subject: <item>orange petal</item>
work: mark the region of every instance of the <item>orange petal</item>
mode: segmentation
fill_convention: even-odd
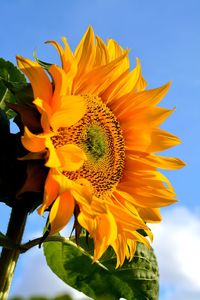
[[[142,188],[150,186],[157,188],[162,188],[162,187],[167,189],[172,193],[175,195],[174,192],[174,190],[170,182],[167,178],[166,176],[165,176],[160,172],[156,170],[139,170],[133,171],[126,171],[121,181],[121,182],[125,182],[129,183],[134,187],[138,188]],[[163,185],[164,182],[164,187]]]
[[[125,232],[122,232],[118,234],[117,238],[113,244],[112,245],[113,248],[116,254],[117,258],[116,268],[123,265],[126,255],[127,243],[127,239],[124,233]]]
[[[162,216],[161,216],[159,208],[140,208],[139,211],[139,213],[141,217],[145,222],[150,223],[157,223],[161,221],[162,220]]]
[[[110,104],[113,112],[117,117],[123,110],[124,114],[127,111],[141,107],[144,107],[153,106],[160,102],[167,92],[170,86],[170,82],[161,87],[136,93],[133,91],[128,94],[123,96],[117,101],[115,101]]]
[[[27,127],[25,127],[24,130],[24,136],[22,136],[21,140],[24,147],[28,150],[32,152],[40,152],[45,150],[45,139],[46,139],[45,135],[38,135],[31,133]]]
[[[61,96],[65,96],[67,94],[68,82],[67,78],[68,78],[64,70],[58,66],[54,64],[49,68],[49,71],[53,78],[54,82],[55,89],[54,90],[51,106],[56,110],[59,106],[56,102],[57,100],[58,102]]]
[[[168,170],[174,170],[179,169],[185,166],[185,163],[181,160],[177,158],[169,157],[157,156],[152,154],[148,154],[144,155],[141,153],[141,155],[130,155],[130,160],[131,158],[132,162],[136,162],[138,161],[144,164],[157,168]]]
[[[161,129],[154,129],[151,134],[151,143],[147,149],[148,152],[159,152],[175,146],[181,143],[181,140],[177,137],[176,136]]]
[[[31,83],[33,90],[34,94],[34,98],[38,97],[48,102],[49,103],[52,96],[52,88],[51,83],[48,77],[45,72],[39,64],[28,59],[22,57],[18,55],[16,58],[17,58],[17,62],[19,67],[24,74],[28,77]]]
[[[48,41],[45,43],[49,43],[53,45],[57,50],[60,56],[61,61],[62,63],[62,67],[65,72],[71,79],[75,76],[77,69],[77,65],[72,52],[70,49],[70,48],[65,37],[61,37],[65,47],[63,48],[60,44],[55,41]]]
[[[127,134],[126,132],[124,135],[125,142],[125,146],[127,150],[131,150],[145,152],[151,144],[151,132],[143,130],[129,130],[131,131]]]
[[[95,63],[95,67],[98,66],[104,65],[108,63],[108,57],[107,48],[105,44],[101,38],[97,36],[96,37],[96,43],[97,41],[96,48],[96,54]]]
[[[70,79],[68,75],[64,70],[59,67],[55,65],[52,65],[49,69],[49,71],[53,78],[55,87],[53,95],[51,102],[51,106],[53,111],[55,111],[59,109],[60,107],[61,97],[67,95],[71,94],[71,91],[72,81],[70,81]]]
[[[124,191],[132,195],[132,203],[136,205],[137,206],[145,208],[149,207],[153,208],[166,206],[174,203],[178,201],[174,198],[174,193],[172,193],[168,190],[163,188],[162,189],[154,188],[150,188],[152,187],[147,188],[143,187],[141,190],[141,187],[137,189],[133,187],[131,183],[120,183],[118,186],[118,191]]]
[[[117,99],[130,92],[135,89],[137,83],[141,73],[141,68],[140,61],[137,57],[137,64],[136,66],[131,72],[127,73],[125,77],[120,80],[119,81],[115,86],[112,86],[107,89],[104,94],[104,97],[106,97],[108,102],[112,101],[113,99]]]
[[[147,90],[135,94],[132,100],[134,102],[135,106],[142,106],[155,105],[159,103],[164,97],[168,91],[171,84],[171,82],[169,82],[164,85],[158,88]]]
[[[52,109],[49,104],[45,101],[41,99],[37,98],[32,102],[36,105],[36,106],[38,110],[41,114],[41,125],[45,133],[46,132],[50,132],[50,127],[49,120],[52,114]]]
[[[128,54],[127,50],[125,53],[115,60],[105,65],[99,67],[92,70],[84,76],[80,82],[76,84],[74,92],[79,94],[83,94],[88,93],[97,95],[101,94],[102,99],[104,100],[107,98],[103,96],[103,92],[117,79],[121,76],[124,72],[121,67]]]
[[[112,214],[108,212],[107,214],[102,214],[96,217],[96,225],[95,232],[91,233],[91,234],[94,238],[95,242],[94,259],[95,260],[99,259],[102,255],[107,249],[110,244],[111,246],[117,237],[117,225],[115,221],[115,219]]]
[[[125,109],[121,111],[122,112],[117,115],[117,117],[122,124],[122,126],[125,130],[129,130],[132,128],[143,128],[147,127],[148,128],[152,128],[158,126],[162,123],[163,123],[165,119],[169,117],[174,111],[174,109],[165,109],[165,108],[149,106],[150,107],[135,108],[133,104],[133,106],[129,106],[129,109]],[[134,123],[133,121],[134,118]]]
[[[38,212],[41,216],[43,214],[46,208],[48,208],[57,197],[59,193],[59,185],[55,179],[54,180],[54,176],[53,178],[54,173],[53,169],[51,169],[48,174],[48,175],[46,179],[45,185],[44,196],[43,202],[39,209],[38,208]]]
[[[76,74],[77,70],[77,63],[73,54],[69,46],[65,37],[62,37],[62,41],[63,41],[65,47],[64,48],[64,54],[62,59],[63,65],[63,67],[69,78],[71,78],[73,80]]]

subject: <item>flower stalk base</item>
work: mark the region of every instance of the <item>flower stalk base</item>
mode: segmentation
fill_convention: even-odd
[[[8,295],[12,280],[15,268],[19,257],[20,251],[18,245],[20,245],[25,227],[27,216],[27,212],[20,207],[13,207],[12,210],[8,226],[7,232],[7,236],[16,246],[17,247],[12,249],[4,248],[2,250],[0,260],[0,299],[2,300],[6,300],[8,297]]]

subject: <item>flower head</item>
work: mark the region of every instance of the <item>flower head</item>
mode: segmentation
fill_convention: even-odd
[[[169,84],[155,89],[145,90],[147,84],[142,75],[140,62],[137,58],[135,69],[130,71],[128,52],[118,45],[114,40],[110,39],[107,45],[99,38],[95,36],[90,26],[73,54],[65,38],[63,38],[64,47],[54,41],[47,42],[55,46],[61,58],[62,66],[52,65],[48,68],[48,74],[38,63],[18,56],[17,60],[20,68],[28,77],[32,85],[34,96],[34,104],[40,114],[41,129],[40,133],[31,132],[30,128],[25,127],[22,142],[25,148],[30,151],[29,158],[37,156],[43,158],[45,166],[49,167],[49,172],[45,184],[44,199],[39,211],[40,215],[49,208],[49,233],[53,234],[59,231],[67,224],[74,212],[76,229],[84,228],[94,240],[95,247],[93,259],[98,260],[110,245],[113,248],[117,256],[117,266],[122,265],[125,258],[130,259],[134,256],[136,242],[142,242],[149,246],[149,240],[139,233],[141,228],[152,238],[151,232],[146,225],[147,222],[159,222],[161,218],[159,208],[176,202],[174,190],[167,178],[156,169],[178,169],[185,164],[177,158],[167,158],[154,154],[180,143],[180,139],[158,127],[174,111],[156,106],[168,90]]]

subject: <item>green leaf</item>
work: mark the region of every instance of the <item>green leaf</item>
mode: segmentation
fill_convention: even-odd
[[[15,246],[13,242],[6,236],[2,233],[0,231],[0,246],[7,248],[15,248]]]
[[[19,69],[10,62],[5,60],[2,58],[0,58],[0,80],[2,80],[10,90],[14,92],[20,90],[25,84],[26,86],[26,81],[25,76],[21,73]]]
[[[70,295],[64,294],[66,295],[61,295],[57,296],[53,299],[51,300],[73,300],[73,299]]]
[[[47,297],[49,298],[42,296],[32,296],[29,298],[26,297],[26,299],[21,297],[13,297],[9,299],[12,300],[73,300],[73,299],[70,295],[66,294],[64,295],[59,295],[52,298],[53,297]]]
[[[24,76],[19,70],[19,69],[10,62],[0,58],[0,108],[5,111],[7,115],[9,118],[13,118],[16,114],[11,109],[6,106],[6,102],[11,103],[15,103],[17,102],[16,93],[20,91],[25,85],[26,87],[26,80]]]
[[[158,300],[158,268],[155,256],[152,249],[147,249],[145,245],[139,243],[134,257],[131,262],[126,261],[121,268],[115,269],[116,259],[113,251],[110,247],[101,259],[100,264],[96,263],[92,263],[93,243],[90,238],[87,244],[84,236],[80,240],[81,249],[71,242],[71,244],[62,242],[48,242],[44,243],[44,253],[46,257],[47,263],[53,272],[67,284],[84,293],[91,298],[100,300],[117,300],[122,297],[128,300]]]
[[[9,108],[6,106],[6,102],[12,103],[16,103],[16,98],[12,92],[6,86],[3,81],[0,80],[0,109],[5,111],[9,119],[14,117],[15,115],[14,111]]]

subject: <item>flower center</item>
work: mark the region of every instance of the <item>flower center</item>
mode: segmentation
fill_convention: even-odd
[[[121,178],[124,165],[125,151],[124,141],[120,125],[113,113],[97,96],[87,95],[83,95],[84,98],[87,104],[87,109],[84,117],[71,127],[63,127],[58,129],[58,135],[52,138],[53,143],[56,148],[64,145],[67,143],[74,143],[85,151],[87,159],[79,170],[75,171],[63,171],[63,174],[72,180],[87,179],[92,185],[96,196],[100,196],[106,192],[112,191]]]
[[[88,127],[88,131],[86,133],[85,150],[91,158],[92,159],[95,161],[96,161],[102,157],[103,157],[106,151],[106,147],[107,145],[106,140],[106,136],[101,127],[96,124],[92,124],[92,125]]]

